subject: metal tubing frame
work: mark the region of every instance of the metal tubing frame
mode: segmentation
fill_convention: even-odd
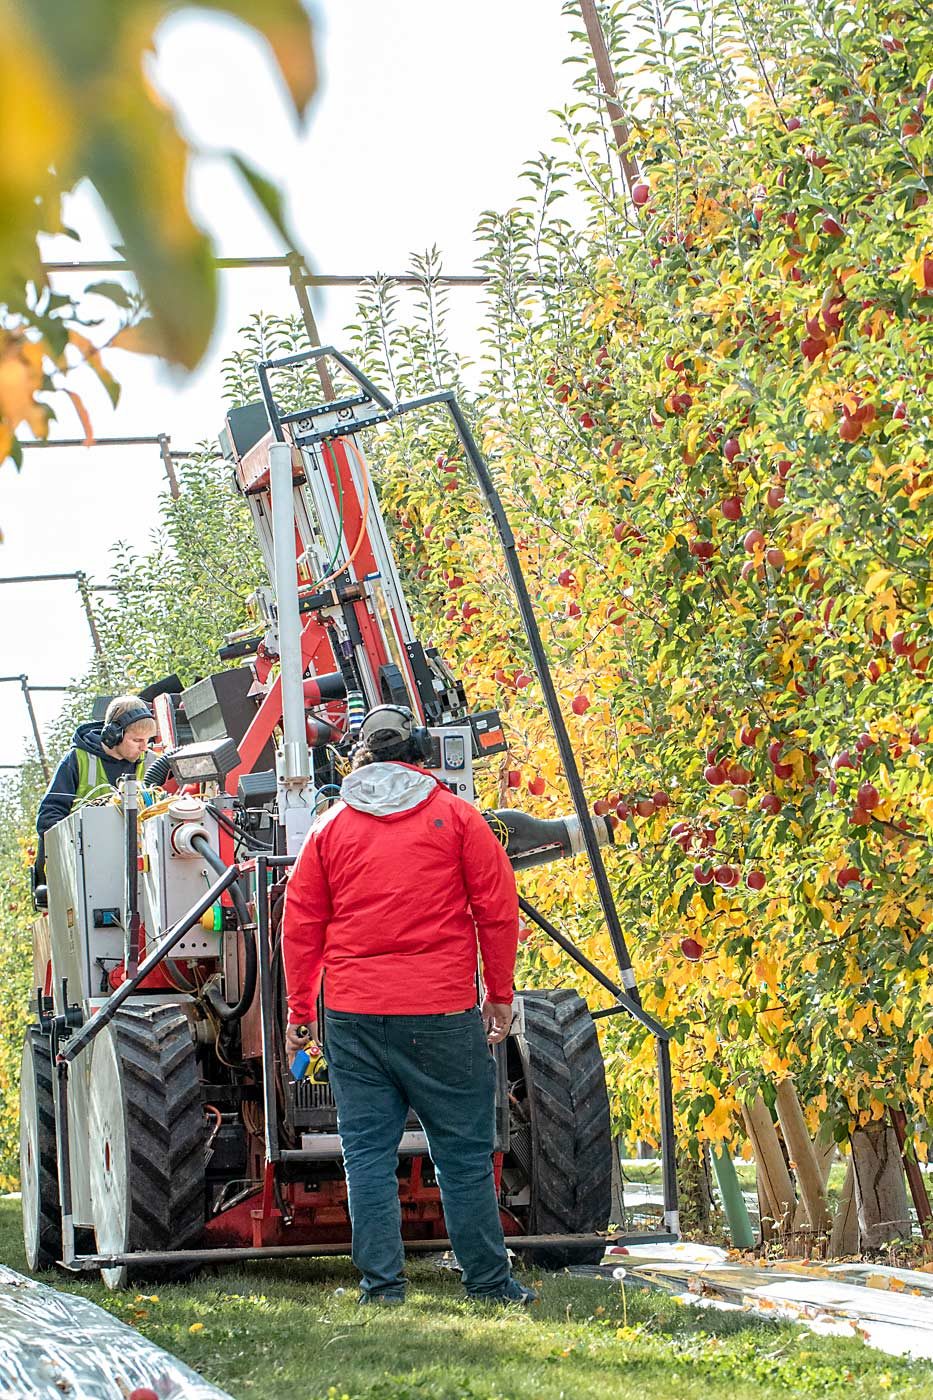
[[[214,1264],[235,1263],[267,1259],[346,1256],[350,1250],[348,1244],[329,1244],[280,1246],[230,1247],[176,1251],[144,1251],[123,1254],[75,1256],[67,1266],[74,1272],[87,1271],[129,1264],[138,1264],[142,1267],[167,1263]],[[589,1249],[597,1245],[656,1243],[675,1237],[654,1233],[632,1235],[601,1235],[595,1234],[516,1236],[505,1236],[507,1248],[516,1249],[554,1246]],[[452,1249],[450,1241],[444,1238],[402,1240],[405,1251],[412,1254],[431,1253]]]
[[[603,1014],[625,1012],[643,1025],[656,1039],[665,1223],[675,1234],[679,1232],[679,1220],[669,1032],[643,1009],[631,960],[590,815],[588,803],[551,674],[550,667],[508,518],[485,460],[452,389],[394,403],[336,348],[328,345],[259,363],[257,371],[274,438],[284,442],[283,422],[278,414],[269,382],[269,371],[318,361],[328,356],[336,360],[351,378],[383,411],[365,420],[323,430],[312,437],[320,440],[353,434],[381,422],[391,421],[409,412],[435,406],[447,409],[496,529],[554,734],[588,857],[605,923],[620,971],[621,989],[608,982],[572,943],[526,904],[526,911],[550,937],[615,996],[618,1004]]]
[[[144,979],[158,966],[199,919],[240,876],[239,866],[233,865],[209,887],[197,902],[169,931],[140,965],[134,976],[128,978],[82,1027],[70,1035],[64,1049],[59,1049],[62,1028],[59,1017],[53,1023],[52,1049],[56,1072],[55,1110],[60,1199],[63,1224],[63,1265],[68,1269],[77,1264],[79,1268],[90,1267],[84,1262],[87,1257],[75,1255],[70,1166],[70,1120],[68,1108],[68,1084],[69,1066],[93,1041]],[[68,1012],[65,1005],[62,1017]]]

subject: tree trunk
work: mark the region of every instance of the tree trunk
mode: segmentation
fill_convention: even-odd
[[[743,1114],[748,1134],[754,1150],[759,1186],[763,1184],[765,1200],[770,1207],[775,1227],[783,1232],[791,1226],[796,1208],[796,1198],[793,1186],[770,1113],[760,1093],[752,1103],[743,1105]]]
[[[886,1123],[878,1121],[851,1133],[852,1160],[861,1249],[872,1250],[893,1239],[909,1239],[912,1231],[903,1167],[894,1130]]]
[[[828,1231],[830,1218],[820,1166],[805,1123],[793,1081],[789,1077],[777,1085],[777,1111],[786,1145],[795,1169],[799,1192],[804,1204],[811,1231],[817,1235]]]
[[[681,1227],[684,1232],[709,1232],[713,1203],[708,1160],[708,1149],[704,1146],[699,1159],[686,1153],[678,1153],[677,1168]]]

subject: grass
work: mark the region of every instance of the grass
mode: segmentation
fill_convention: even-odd
[[[886,1357],[859,1342],[817,1337],[802,1329],[745,1315],[694,1309],[660,1293],[622,1290],[617,1283],[565,1275],[544,1275],[541,1302],[528,1313],[514,1310],[477,1312],[461,1301],[457,1276],[424,1262],[410,1265],[410,1300],[403,1309],[357,1308],[353,1272],[347,1260],[303,1261],[210,1271],[188,1285],[142,1285],[124,1294],[108,1293],[100,1283],[49,1274],[40,1278],[63,1291],[81,1294],[133,1326],[239,1400],[610,1400],[765,1400],[803,1396],[874,1400],[889,1396],[926,1400],[933,1392],[933,1366]],[[24,1272],[17,1201],[0,1200],[0,1262]]]

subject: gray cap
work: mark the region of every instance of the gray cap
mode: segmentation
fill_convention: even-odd
[[[394,705],[381,705],[370,710],[365,717],[359,731],[359,738],[369,747],[384,747],[405,742],[411,739],[416,722],[412,711],[406,707]]]

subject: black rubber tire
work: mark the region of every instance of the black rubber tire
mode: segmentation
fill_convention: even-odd
[[[100,1252],[183,1250],[198,1245],[205,1221],[205,1127],[196,1050],[186,1015],[175,1005],[122,1008],[94,1047],[90,1078],[89,1117],[92,1205]],[[191,1266],[168,1264],[164,1266],[128,1267],[101,1270],[106,1285],[117,1288],[138,1277],[178,1278],[192,1273]]]
[[[30,1271],[51,1269],[62,1256],[62,1230],[58,1183],[56,1134],[50,1040],[36,1025],[27,1029],[23,1052],[20,1097],[20,1162],[25,1253]]]
[[[531,1234],[581,1234],[605,1231],[611,1218],[612,1140],[604,1064],[594,1024],[585,1001],[573,991],[560,989],[542,992],[522,992],[526,1028],[520,1042],[530,1118],[532,1171],[529,1228]],[[602,1247],[584,1248],[535,1247],[525,1252],[527,1261],[541,1268],[560,1269],[572,1264],[599,1264],[605,1252]]]

